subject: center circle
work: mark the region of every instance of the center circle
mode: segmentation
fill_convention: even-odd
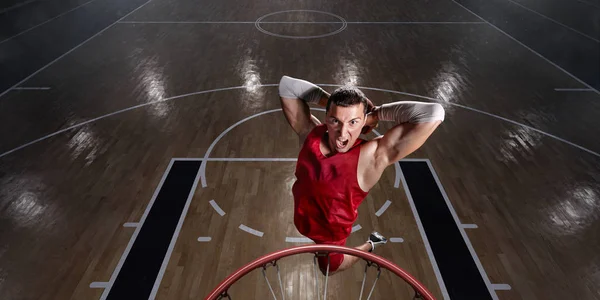
[[[338,15],[332,13],[320,11],[312,10],[286,10],[282,11],[270,13],[258,18],[255,22],[255,27],[260,31],[264,33],[269,35],[283,38],[300,39],[305,39],[320,38],[329,36],[334,35],[346,29],[347,23],[345,19]],[[286,35],[274,33],[265,29],[261,27],[261,23],[265,23],[264,19],[275,15],[289,13],[293,13],[296,12],[305,12],[318,14],[330,16],[335,18],[339,20],[339,22],[272,22],[275,23],[302,24],[337,23],[341,23],[341,27],[334,31],[325,34],[317,35],[302,36]]]

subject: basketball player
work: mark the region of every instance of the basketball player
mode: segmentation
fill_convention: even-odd
[[[341,87],[334,91],[331,95],[312,83],[283,75],[279,85],[279,94],[284,115],[294,131],[299,135],[301,146],[295,173],[296,179],[292,189],[294,200],[294,223],[299,232],[319,244],[328,244],[344,246],[357,216],[357,209],[372,187],[377,183],[386,167],[390,166],[420,147],[444,119],[445,112],[442,106],[438,104],[417,102],[398,102],[375,106],[365,96],[360,90],[354,87]],[[332,252],[329,256],[329,275],[345,270],[358,261],[358,257]],[[369,133],[380,121],[394,121],[396,125],[383,136],[367,141],[359,138],[360,133]],[[365,243],[355,248],[365,251],[373,251],[376,245],[385,244],[387,239],[375,231]],[[326,107],[325,125],[310,113],[308,102]],[[325,274],[328,261],[327,257],[319,257],[320,270]]]

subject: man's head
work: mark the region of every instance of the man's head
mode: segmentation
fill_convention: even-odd
[[[366,97],[357,87],[345,86],[335,90],[330,96],[326,108],[326,124],[329,135],[329,146],[334,151],[343,153],[348,151],[358,138],[365,123],[368,106],[368,101]]]

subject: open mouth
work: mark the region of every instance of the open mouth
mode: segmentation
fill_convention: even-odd
[[[336,138],[336,147],[337,149],[341,149],[345,148],[348,144],[349,140],[347,139],[338,138],[337,140]]]

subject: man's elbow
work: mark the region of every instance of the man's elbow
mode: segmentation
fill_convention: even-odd
[[[435,103],[431,106],[431,120],[439,124],[440,123],[444,121],[445,117],[445,110],[441,104]]]
[[[279,93],[280,97],[285,98],[297,98],[293,93],[293,86],[294,78],[284,75],[281,79],[279,85]]]

